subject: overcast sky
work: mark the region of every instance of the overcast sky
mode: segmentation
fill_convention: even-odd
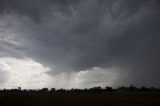
[[[156,86],[160,87],[159,83],[160,81],[160,0],[0,0],[0,88],[16,88],[19,86],[30,89],[47,87],[50,88],[54,87],[57,88],[87,88],[97,86],[111,86],[115,87],[123,85],[128,85],[133,84],[137,86]]]

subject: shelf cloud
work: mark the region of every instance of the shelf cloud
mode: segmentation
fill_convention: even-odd
[[[25,69],[28,73],[32,73],[36,70],[44,70],[40,72],[38,82],[41,78],[46,80],[45,85],[38,84],[34,86],[30,86],[30,84],[25,82],[26,81],[20,83],[16,80],[17,83],[11,87],[24,86],[24,88],[39,88],[43,87],[68,88],[82,88],[96,86],[108,86],[106,85],[116,86],[133,84],[139,86],[159,86],[160,64],[160,45],[159,47],[160,33],[159,29],[160,27],[160,0],[130,0],[132,1],[124,0],[13,0],[15,1],[7,0],[0,0],[0,87],[5,87],[12,80],[11,75],[13,76],[12,72],[16,71],[17,73],[21,73],[19,78],[26,79],[25,74],[26,76]],[[7,67],[11,67],[9,71],[5,71]],[[36,66],[27,65],[32,63]],[[17,68],[19,67],[25,67],[23,68]]]

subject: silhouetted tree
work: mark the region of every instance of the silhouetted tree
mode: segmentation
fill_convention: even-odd
[[[98,93],[102,92],[102,89],[99,85],[98,87],[94,87],[90,89],[92,92],[97,92]]]
[[[124,92],[128,91],[128,88],[124,86],[120,86],[122,87],[117,88],[117,91]]]
[[[137,92],[138,90],[138,88],[134,87],[136,86],[130,85],[130,87],[128,89],[129,92]]]
[[[149,91],[148,88],[147,88],[144,86],[143,86],[138,90],[141,92],[148,92]]]
[[[57,92],[65,92],[67,90],[60,88],[62,89],[58,89]]]
[[[112,92],[113,91],[112,87],[109,87],[107,85],[105,90],[108,92]]]
[[[48,92],[48,88],[44,88],[40,90],[40,91],[44,93]]]
[[[55,88],[51,88],[51,92],[56,92],[56,89]]]
[[[18,90],[21,90],[21,87],[18,87]]]

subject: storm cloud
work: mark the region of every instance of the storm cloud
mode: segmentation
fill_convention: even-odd
[[[144,85],[147,86],[159,86],[160,64],[159,60],[160,58],[160,42],[159,44],[160,36],[160,4],[159,0],[105,0],[13,0],[15,1],[7,0],[0,0],[0,58],[6,57],[20,59],[30,58],[44,67],[42,68],[48,67],[50,71],[43,71],[51,77],[48,86],[52,87],[69,87],[67,88],[77,87],[82,88],[87,87],[98,86],[96,85],[105,86],[108,84],[114,86],[133,84],[140,86]],[[2,73],[0,76],[4,76],[0,80],[6,83],[8,76]],[[112,75],[111,79],[108,75]]]

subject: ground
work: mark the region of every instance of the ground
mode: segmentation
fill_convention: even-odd
[[[144,93],[128,93],[130,92],[123,93],[117,92],[113,92],[111,93],[51,93],[53,94],[49,93],[14,93],[1,93],[0,96],[0,106],[160,106],[160,93],[150,93],[152,92]]]

